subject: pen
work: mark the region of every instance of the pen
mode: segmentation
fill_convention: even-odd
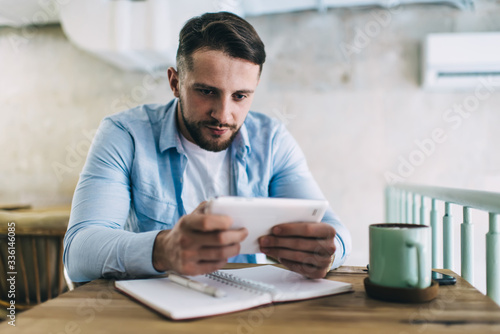
[[[173,282],[178,284],[189,288],[206,294],[215,297],[225,297],[226,293],[218,288],[196,281],[178,274],[169,273],[167,278]]]

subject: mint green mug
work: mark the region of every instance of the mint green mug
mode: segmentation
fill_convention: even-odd
[[[431,230],[429,226],[422,225],[391,223],[384,224],[373,224],[369,226],[369,247],[370,251],[369,255],[370,259],[369,264],[369,278],[371,283],[383,286],[397,288],[414,288],[423,289],[431,286],[431,273],[432,269],[431,258]]]

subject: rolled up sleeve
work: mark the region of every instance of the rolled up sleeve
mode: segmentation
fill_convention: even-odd
[[[140,233],[129,232],[124,229],[131,207],[131,195],[130,172],[133,161],[134,149],[133,139],[128,131],[121,125],[107,118],[102,122],[94,139],[74,194],[70,219],[64,242],[64,250],[63,259],[70,278],[76,282],[87,281],[103,277],[132,277],[159,273],[152,266],[152,252],[155,238],[159,231],[155,231]]]

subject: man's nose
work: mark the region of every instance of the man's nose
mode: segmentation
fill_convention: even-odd
[[[221,124],[231,124],[232,118],[230,98],[222,97],[217,101],[217,102],[214,107],[211,114],[211,117],[215,119]]]

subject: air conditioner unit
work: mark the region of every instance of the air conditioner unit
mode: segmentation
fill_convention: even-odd
[[[451,33],[429,34],[426,38],[422,52],[422,81],[424,88],[432,90],[445,89],[473,89],[479,86],[487,83],[489,87],[500,87],[500,32],[485,32],[483,33]]]

